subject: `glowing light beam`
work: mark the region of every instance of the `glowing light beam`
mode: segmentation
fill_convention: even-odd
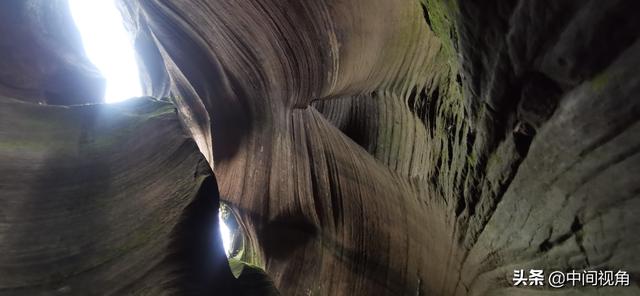
[[[226,255],[229,256],[231,251],[232,237],[230,229],[228,227],[224,221],[223,217],[221,212],[219,212],[219,227],[220,233],[223,243],[223,245]]]
[[[124,26],[122,17],[113,0],[99,0],[95,1],[79,0],[68,0],[71,12],[82,38],[86,54],[92,62],[100,71],[106,80],[105,102],[116,102],[142,95],[138,70],[133,47],[129,36]]]

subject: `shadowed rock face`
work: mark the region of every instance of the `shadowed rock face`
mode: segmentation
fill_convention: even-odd
[[[638,1],[492,1],[418,0],[282,1],[145,0],[119,1],[139,54],[146,94],[171,97],[183,124],[216,174],[220,196],[236,210],[248,244],[242,259],[265,270],[283,295],[638,295],[640,268],[636,230],[639,226],[640,152],[640,77],[635,73],[640,64]],[[100,111],[118,107],[90,106],[68,108],[30,105],[4,100],[0,122],[2,143],[24,139],[37,144],[58,132],[63,137],[42,149],[48,157],[32,157],[29,150],[7,147],[0,156],[0,168],[11,176],[0,188],[3,224],[20,230],[0,232],[0,250],[25,253],[0,259],[0,278],[0,293],[14,294],[57,289],[77,289],[94,282],[109,285],[122,276],[127,283],[111,292],[202,294],[239,294],[225,289],[253,282],[253,272],[234,281],[220,250],[210,254],[202,250],[208,244],[199,233],[208,229],[215,210],[209,213],[195,192],[216,192],[194,144],[180,135],[175,115],[143,108],[145,112],[119,110],[120,125],[100,120]],[[621,269],[631,273],[631,287],[544,289],[512,286],[513,270],[533,268],[546,270]],[[109,253],[109,249],[132,248],[126,235],[134,230],[147,235],[140,244],[150,253]],[[42,270],[56,258],[65,258],[64,270],[86,270],[57,277]],[[117,131],[124,150],[99,150],[98,140]],[[175,243],[184,252],[154,265]],[[150,212],[145,223],[137,222],[132,214]],[[186,271],[171,278],[165,270]],[[54,114],[68,112],[61,123]],[[98,208],[97,203],[106,198],[112,201]],[[84,253],[77,262],[66,257]],[[84,191],[63,191],[76,185]],[[50,209],[59,209],[55,216],[47,217]],[[88,203],[73,202],[91,195]],[[124,198],[129,191],[140,198]],[[254,284],[265,278],[258,272]],[[36,242],[42,249],[29,249]],[[27,165],[17,165],[21,156]]]
[[[139,98],[122,104],[63,107],[34,105],[0,97],[0,169],[2,173],[0,207],[0,295],[122,295],[127,293],[156,295],[168,292],[192,295],[203,291],[228,288],[232,278],[217,233],[217,187],[209,169],[192,140],[185,137],[172,104]],[[219,282],[211,282],[208,278],[220,278]]]

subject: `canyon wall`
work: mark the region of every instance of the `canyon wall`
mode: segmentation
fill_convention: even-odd
[[[317,0],[279,1],[147,0],[118,2],[137,50],[146,95],[165,99],[142,98],[114,105],[95,104],[104,91],[104,83],[86,59],[70,21],[65,1],[9,1],[1,3],[0,66],[0,254],[0,295],[100,294],[263,295],[260,269],[264,269],[281,295],[638,295],[640,270],[638,241],[640,176],[640,77],[635,73],[640,64],[638,2],[630,0],[594,1]],[[532,270],[625,270],[631,275],[630,287],[513,287],[514,269]],[[257,277],[234,278],[227,264],[216,229],[218,198],[235,209],[247,243],[241,259],[255,266]]]
[[[638,126],[638,77],[633,72],[639,64],[637,3],[633,1],[395,1],[201,1],[121,1],[141,56],[142,63],[155,72],[144,74],[150,95],[170,95],[218,177],[221,196],[238,210],[253,252],[248,260],[265,268],[284,295],[540,295],[559,291],[512,286],[513,270],[535,268],[548,270],[623,269],[638,277],[635,230],[638,225]],[[564,288],[563,293],[632,295],[639,292],[636,280],[630,288]]]

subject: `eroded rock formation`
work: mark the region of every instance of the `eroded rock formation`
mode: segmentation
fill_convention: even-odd
[[[209,168],[193,141],[185,136],[172,104],[145,99],[139,99],[116,105],[90,105],[67,107],[34,105],[2,98],[0,112],[0,126],[6,127],[0,136],[0,162],[2,197],[0,201],[0,241],[0,295],[42,295],[61,294],[86,295],[159,294],[164,291],[177,291],[183,294],[193,294],[226,283],[205,281],[204,275],[223,279],[230,274],[221,246],[213,243],[217,240],[217,188]],[[171,282],[189,277],[189,284]],[[221,248],[215,252],[210,251],[216,246]]]
[[[283,295],[631,295],[640,294],[638,245],[640,170],[639,84],[640,49],[636,1],[408,1],[404,0],[296,1],[155,1],[119,1],[139,55],[146,94],[170,99],[176,106],[182,123],[215,173],[221,198],[235,208],[248,244],[242,259],[265,270]],[[94,160],[109,162],[108,176],[127,183],[129,171],[163,189],[151,202],[139,206],[147,211],[156,207],[174,214],[198,197],[186,194],[201,185],[193,180],[200,156],[190,144],[189,165],[179,166],[166,147],[175,142],[179,129],[173,120],[171,126],[149,124],[150,139],[136,137],[140,126],[124,134],[143,152],[131,154],[151,171],[140,172],[134,162],[108,161],[124,152],[106,151]],[[631,287],[582,287],[558,289],[512,286],[513,269],[555,270],[620,269],[631,273]],[[176,276],[173,284],[200,287],[203,294],[217,285],[236,283],[222,259],[211,264],[217,275],[201,271],[192,260],[174,261],[195,269],[189,276]],[[114,200],[99,212],[126,211],[113,188],[136,190],[120,184],[94,197]],[[154,233],[142,244],[162,254],[161,243],[189,241]],[[132,270],[152,267],[129,259],[126,251],[113,262],[129,262]],[[25,103],[7,103],[14,120],[34,116],[17,112]],[[84,231],[101,231],[90,225],[70,232],[69,237],[82,241]],[[50,169],[37,166],[32,174],[54,174],[62,161],[55,161]],[[3,212],[5,221],[29,216],[18,209]],[[81,274],[64,281],[81,283],[102,274]],[[11,174],[28,189],[39,186],[38,180],[20,181],[27,175]],[[174,209],[157,201],[175,202],[171,195],[186,196]],[[120,235],[131,230],[124,219],[112,233]],[[0,165],[14,163],[15,151],[0,157]],[[142,280],[160,291],[161,277]],[[15,134],[0,134],[7,140],[31,132],[17,128]],[[190,178],[183,193],[171,183]],[[109,247],[128,246],[118,235]],[[104,107],[70,107],[71,113]],[[178,215],[175,220],[149,224],[175,227]],[[205,242],[195,240],[189,247],[200,248]],[[223,256],[217,241],[213,256]],[[68,110],[60,107],[36,107],[45,110]],[[204,275],[211,286],[199,286]],[[145,161],[143,155],[164,161]],[[62,217],[59,223],[69,223],[70,217]],[[11,257],[7,264],[21,261]],[[23,205],[34,199],[22,198]]]
[[[263,264],[285,296],[312,293],[320,295],[462,295],[535,293],[544,291],[509,287],[514,267],[547,269],[618,268],[636,272],[638,265],[632,232],[637,224],[637,153],[638,81],[632,72],[638,65],[637,20],[630,11],[637,5],[629,1],[565,1],[558,3],[523,1],[509,3],[478,1],[353,1],[179,2],[148,1],[127,5],[136,39],[145,46],[153,39],[159,53],[142,60],[151,67],[165,69],[170,80],[151,81],[149,88],[171,91],[186,118],[197,118],[189,129],[206,144],[199,147],[213,159],[222,195],[239,209],[258,255],[254,259]],[[614,293],[637,293],[637,286]],[[580,293],[601,293],[587,288]]]

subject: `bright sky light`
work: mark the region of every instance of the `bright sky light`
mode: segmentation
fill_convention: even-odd
[[[223,241],[223,245],[226,255],[229,256],[230,254],[232,241],[231,240],[231,232],[230,230],[224,221],[222,217],[222,211],[220,211],[219,214],[219,227],[221,236]]]
[[[116,102],[142,95],[135,53],[129,36],[124,27],[122,17],[115,5],[114,0],[69,0],[70,9],[77,26],[81,34],[85,49],[89,58],[107,80],[105,102]]]

